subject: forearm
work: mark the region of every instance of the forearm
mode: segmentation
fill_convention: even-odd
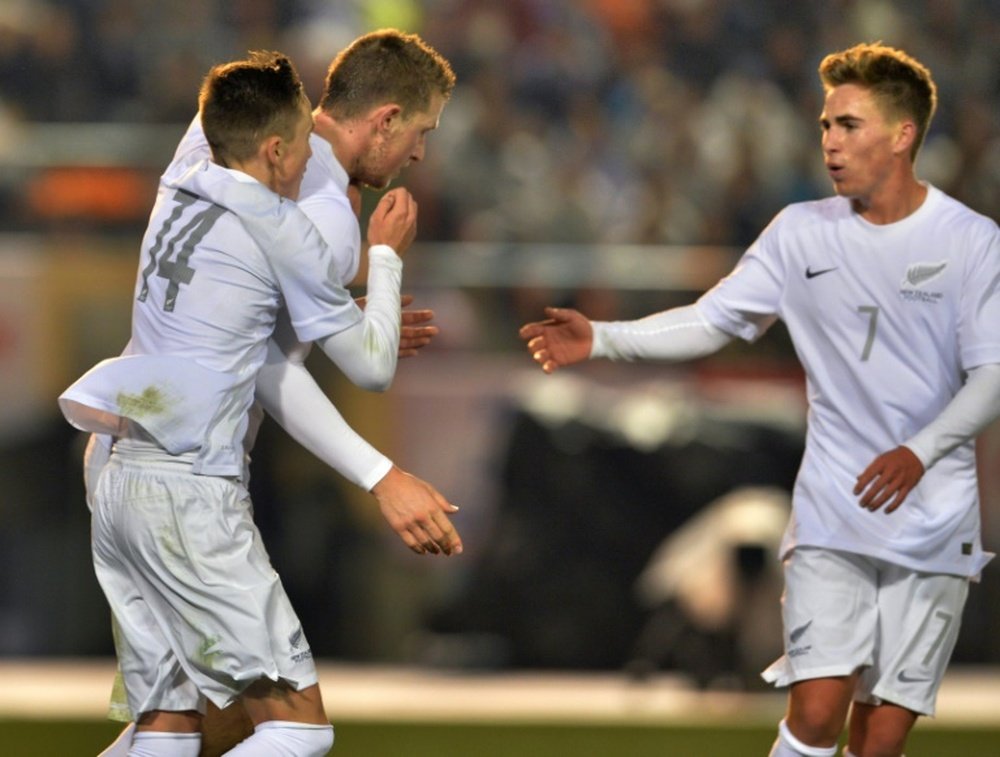
[[[317,342],[325,354],[359,387],[382,392],[389,387],[395,372],[399,346],[401,317],[400,292],[402,268],[402,261],[388,246],[376,245],[369,250],[369,263],[368,286],[363,319],[357,325]]]
[[[391,461],[369,444],[350,427],[317,384],[303,364],[286,361],[276,345],[269,347],[268,359],[258,375],[256,387],[257,397],[264,409],[299,443],[322,461],[365,490],[369,490],[384,477],[392,465]]]
[[[918,458],[926,469],[958,447],[976,436],[988,425],[1000,415],[1000,364],[988,364],[976,368],[969,372],[967,381],[941,413],[929,424],[904,443]]]
[[[694,304],[668,310],[635,321],[593,322],[593,343],[590,357],[617,360],[653,360],[682,361],[698,358],[714,353],[730,341],[729,335],[711,326],[701,315]]]

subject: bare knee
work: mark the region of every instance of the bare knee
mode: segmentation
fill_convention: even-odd
[[[806,744],[819,747],[828,747],[836,744],[843,730],[846,720],[854,685],[854,677],[839,677],[804,681],[794,684],[790,693],[788,713],[786,719],[787,727],[796,738]]]
[[[241,701],[254,726],[267,721],[286,721],[325,725],[329,724],[318,685],[313,685],[300,690],[295,689],[285,682],[260,679],[248,687],[241,697]]]

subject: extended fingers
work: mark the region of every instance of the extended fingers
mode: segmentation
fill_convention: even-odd
[[[405,310],[401,311],[401,322],[405,325],[413,325],[426,323],[434,319],[434,311],[429,309],[415,309],[413,310]]]

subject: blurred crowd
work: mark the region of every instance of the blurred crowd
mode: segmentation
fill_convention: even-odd
[[[426,166],[405,176],[421,204],[421,238],[433,241],[566,242],[746,245],[784,203],[830,193],[820,158],[817,120],[823,96],[814,71],[825,53],[876,38],[907,50],[930,66],[940,88],[940,107],[919,164],[920,175],[987,215],[1000,217],[1000,2],[994,0],[756,0],[346,0],[4,0],[0,7],[0,122],[55,122],[186,123],[194,112],[197,86],[210,65],[257,48],[279,49],[294,58],[315,99],[331,57],[357,34],[386,25],[418,32],[452,61],[460,81],[437,134],[431,137]]]

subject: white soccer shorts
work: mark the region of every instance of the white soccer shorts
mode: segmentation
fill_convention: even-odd
[[[861,668],[854,700],[874,704],[889,702],[924,715],[933,715],[938,690],[956,642],[968,589],[967,577],[922,573],[867,556],[827,549],[798,547],[785,560],[785,589],[782,600],[786,653],[762,673],[763,679],[782,687],[801,680],[848,675]]]
[[[245,488],[230,479],[190,474],[190,460],[171,456],[146,442],[120,441],[96,484],[92,523],[92,544],[95,569],[116,621],[116,648],[132,714],[155,710],[204,710],[204,697],[225,708],[255,679],[285,680],[298,691],[318,681],[309,645],[253,522],[251,503]]]

